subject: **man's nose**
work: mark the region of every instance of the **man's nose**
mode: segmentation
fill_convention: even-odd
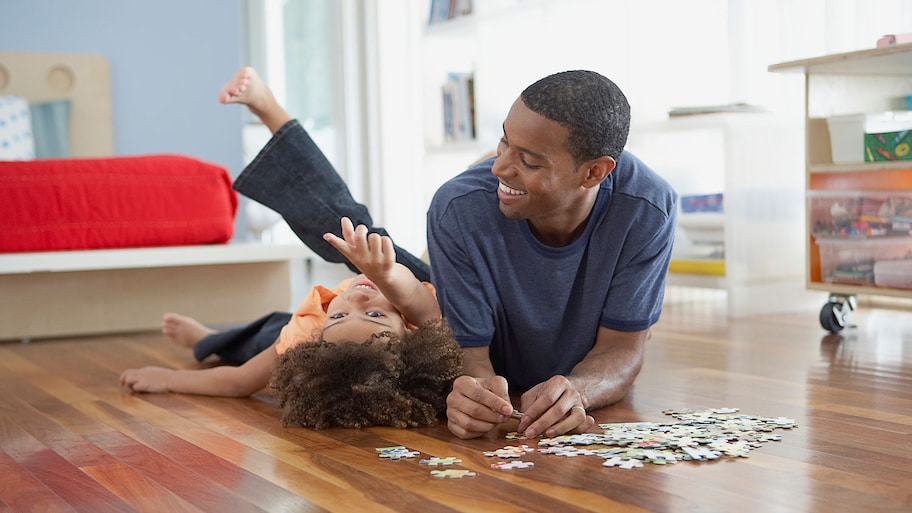
[[[513,171],[514,169],[511,160],[505,151],[494,161],[491,172],[494,176],[501,177],[510,176],[514,174]]]

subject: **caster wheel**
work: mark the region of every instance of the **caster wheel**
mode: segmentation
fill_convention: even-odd
[[[850,308],[838,302],[827,302],[822,308],[820,312],[820,323],[823,328],[831,332],[836,333],[845,328],[847,324],[846,317]]]

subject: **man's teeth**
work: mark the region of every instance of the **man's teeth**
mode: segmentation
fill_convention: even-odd
[[[529,193],[515,189],[508,186],[501,182],[499,185],[500,190],[508,194],[515,195],[524,195]]]

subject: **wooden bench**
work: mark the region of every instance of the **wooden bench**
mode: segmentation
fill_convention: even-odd
[[[0,340],[8,340],[153,330],[160,329],[162,312],[174,311],[190,315],[207,324],[227,324],[249,321],[269,312],[279,310],[287,311],[293,306],[292,281],[309,282],[307,261],[314,255],[305,245],[238,244],[0,254]]]

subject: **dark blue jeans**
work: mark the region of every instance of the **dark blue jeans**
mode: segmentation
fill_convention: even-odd
[[[234,365],[241,365],[264,350],[270,348],[278,338],[282,328],[288,323],[293,314],[285,312],[274,312],[255,321],[237,328],[227,329],[215,334],[205,337],[194,345],[193,352],[194,356],[198,361],[202,361],[207,357],[214,354],[218,356],[222,362]]]
[[[282,126],[235,181],[233,187],[240,193],[272,209],[281,215],[301,241],[322,258],[333,263],[344,263],[354,272],[360,272],[344,256],[322,238],[324,233],[331,232],[341,237],[340,218],[348,216],[355,226],[363,224],[373,233],[388,235],[383,228],[373,226],[371,217],[366,207],[354,200],[346,184],[297,120],[292,120]],[[206,337],[195,345],[194,354],[198,360],[215,353],[226,363],[241,364],[272,345],[292,315],[288,313],[275,312],[249,324]],[[420,281],[430,281],[429,267],[424,261],[394,244],[397,261],[410,269]]]
[[[373,226],[371,217],[366,207],[352,198],[349,188],[297,120],[292,120],[280,128],[267,144],[234,182],[234,190],[274,210],[282,216],[301,241],[323,259],[333,263],[344,263],[355,272],[360,272],[348,260],[322,238],[324,233],[331,232],[341,237],[340,220],[343,216],[349,217],[355,226],[363,224],[373,233],[389,236],[383,228]],[[394,244],[397,262],[407,266],[420,281],[430,281],[429,267],[424,261]]]

